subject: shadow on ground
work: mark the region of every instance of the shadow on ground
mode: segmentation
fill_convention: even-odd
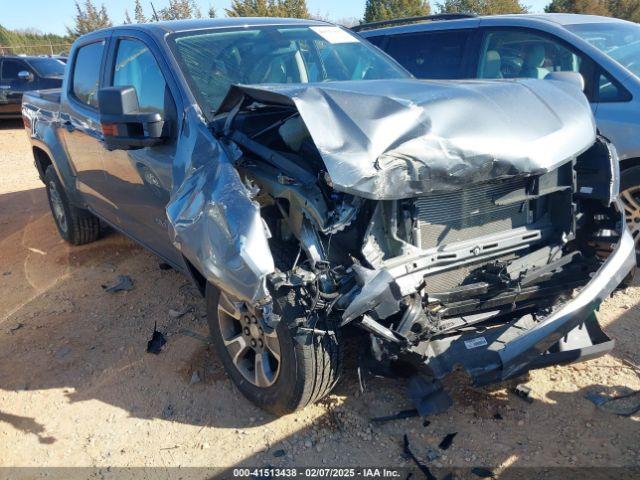
[[[70,404],[97,400],[124,410],[128,416],[143,419],[160,419],[192,425],[241,429],[268,426],[275,420],[254,407],[237,392],[208,346],[204,302],[185,277],[175,271],[159,269],[159,260],[119,234],[110,233],[96,243],[71,249],[60,240],[48,212],[42,189],[0,196],[0,205],[29,205],[20,215],[4,212],[0,243],[8,261],[3,260],[2,292],[8,297],[15,296],[12,309],[0,312],[0,389],[6,392],[63,389]],[[618,389],[603,382],[571,392],[552,392],[530,405],[512,396],[469,387],[463,375],[455,375],[446,382],[455,399],[454,409],[423,424],[421,418],[370,426],[369,418],[412,407],[404,394],[404,383],[399,380],[374,380],[363,395],[359,391],[352,354],[343,380],[337,387],[335,395],[324,401],[324,413],[265,451],[248,457],[239,465],[319,465],[321,449],[330,465],[350,465],[349,457],[342,457],[342,448],[370,447],[371,451],[356,458],[377,462],[402,462],[401,436],[406,432],[422,456],[447,433],[458,432],[455,452],[450,459],[471,464],[489,459],[493,464],[508,463],[512,465],[535,463],[538,453],[557,448],[559,463],[572,462],[586,442],[609,458],[634,442],[634,430],[619,426],[636,420],[607,415],[607,420],[584,436],[584,418],[592,418],[595,426],[604,414],[583,398],[588,389]],[[639,306],[633,305],[607,329],[619,341],[614,354],[638,362],[638,350],[634,338],[625,333],[638,328]],[[0,420],[46,443],[56,442],[55,432],[45,437],[43,427],[31,418],[0,412]],[[157,356],[144,351],[155,324],[168,338],[166,349]],[[106,293],[103,288],[121,274],[131,275],[136,286],[131,292]],[[287,454],[280,458],[272,454],[281,447]],[[177,319],[169,311],[189,311]],[[606,370],[606,365],[590,363],[591,367]],[[510,434],[502,434],[502,425],[509,425]],[[199,381],[192,385],[193,372],[197,372]],[[325,433],[330,440],[321,442]]]

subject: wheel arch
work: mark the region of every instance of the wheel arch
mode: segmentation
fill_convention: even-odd
[[[620,161],[620,170],[623,171],[636,166],[640,166],[640,157],[631,157],[633,158],[628,158]]]
[[[185,272],[194,285],[195,285],[202,296],[205,297],[207,281],[203,274],[183,255],[182,257],[186,268]]]
[[[45,173],[48,167],[53,164],[51,157],[45,150],[37,146],[33,146],[32,149],[34,160],[35,165],[39,175],[40,180],[44,182]]]

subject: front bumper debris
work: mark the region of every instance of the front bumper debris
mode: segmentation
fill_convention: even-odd
[[[441,378],[452,371],[456,365],[462,365],[471,376],[475,384],[480,385],[497,382],[518,376],[530,370],[557,364],[566,364],[589,359],[605,354],[613,348],[614,344],[599,327],[594,311],[615,289],[635,266],[636,257],[634,240],[625,227],[613,252],[579,294],[541,322],[535,322],[529,314],[507,324],[479,333],[475,332],[424,342],[412,348],[413,352],[423,356],[424,362],[436,378]],[[620,205],[617,209],[622,212]]]

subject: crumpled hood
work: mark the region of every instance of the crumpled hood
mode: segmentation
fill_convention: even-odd
[[[250,86],[232,86],[217,113],[230,112],[244,96],[259,102],[296,106],[325,164],[334,186],[338,190],[371,199],[398,199],[441,191],[455,190],[468,183],[520,175],[537,174],[552,170],[586,150],[595,141],[596,127],[587,98],[574,86],[565,82],[545,80],[457,81],[424,81],[409,79]]]

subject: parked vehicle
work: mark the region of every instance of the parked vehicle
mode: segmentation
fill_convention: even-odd
[[[0,120],[6,118],[21,118],[21,110],[22,96],[24,92],[41,89],[61,87],[65,64],[57,60],[44,57],[0,56]]]
[[[479,17],[468,15],[444,15],[424,18],[421,22],[408,25],[402,19],[361,26],[361,35],[387,52],[418,78],[431,79],[452,79],[479,78],[483,79],[544,78],[550,73],[567,71],[581,73],[585,82],[584,92],[591,104],[599,132],[614,144],[622,163],[621,196],[627,213],[626,221],[637,243],[640,243],[640,26],[635,23],[607,17],[571,14],[528,14]]]
[[[538,367],[597,356],[614,346],[599,328],[594,312],[634,265],[634,247],[617,198],[618,162],[614,148],[597,134],[589,105],[579,89],[567,81],[461,82],[427,82],[415,80],[391,58],[347,30],[316,20],[230,18],[113,27],[80,37],[73,45],[62,89],[25,93],[22,112],[40,177],[45,183],[53,216],[61,236],[75,246],[98,239],[102,221],[123,232],[190,277],[205,297],[212,343],[237,388],[260,407],[278,414],[292,411],[325,396],[339,379],[345,327],[364,331],[362,357],[380,365],[399,358],[414,360],[441,379],[457,364],[464,365],[478,384],[499,381]],[[598,253],[602,247],[612,251],[606,258]]]

